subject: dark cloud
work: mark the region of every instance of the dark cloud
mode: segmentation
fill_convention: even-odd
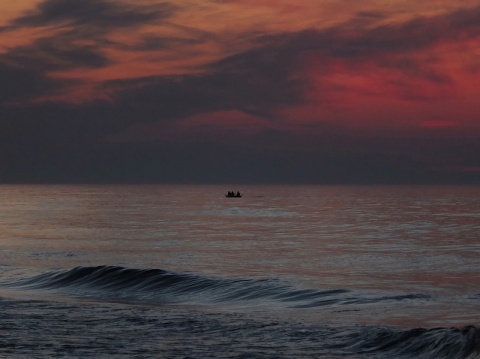
[[[195,139],[177,144],[174,139],[148,142],[108,142],[108,135],[125,129],[132,124],[157,118],[158,108],[140,110],[125,104],[94,103],[87,106],[40,104],[21,107],[0,107],[0,181],[7,182],[159,182],[192,183],[205,182],[228,183],[447,183],[479,183],[480,173],[448,171],[457,168],[480,168],[480,142],[477,135],[436,137],[420,136],[390,136],[364,137],[340,132],[330,133],[321,130],[306,143],[305,138],[266,130],[257,136],[236,139]]]
[[[427,64],[413,58],[415,51],[426,49],[444,40],[477,37],[480,16],[478,8],[430,18],[419,18],[405,24],[372,26],[383,14],[361,13],[353,21],[324,30],[313,30],[269,36],[259,34],[253,48],[196,69],[201,72],[194,75],[158,76],[105,82],[102,88],[111,95],[112,103],[100,102],[71,106],[52,103],[24,106],[12,105],[57,91],[66,84],[46,76],[49,71],[82,67],[95,68],[109,65],[109,60],[102,56],[103,34],[119,27],[131,27],[166,19],[175,9],[166,3],[156,7],[138,6],[103,0],[68,1],[45,0],[34,11],[14,21],[13,26],[55,26],[63,31],[51,38],[38,40],[30,45],[11,49],[0,57],[0,125],[0,180],[15,182],[287,182],[324,183],[415,183],[480,182],[480,173],[451,174],[437,170],[451,167],[480,168],[478,136],[433,139],[427,137],[407,138],[360,138],[339,130],[332,136],[325,127],[308,147],[292,134],[267,129],[254,138],[242,138],[238,141],[194,139],[185,143],[175,143],[174,139],[148,142],[113,142],[110,135],[129,131],[129,127],[140,122],[173,121],[195,114],[235,109],[274,121],[278,107],[303,103],[309,80],[302,68],[302,56],[307,53],[317,54],[320,66],[339,59],[354,65],[362,60],[440,85],[451,83],[449,77],[435,71]],[[208,40],[204,37],[188,36],[186,29],[185,37],[148,36],[128,49],[132,51],[173,48]],[[369,27],[352,32],[361,17]],[[396,86],[411,94],[409,83],[396,82]],[[94,39],[92,45],[77,43],[78,39]],[[436,163],[440,153],[443,160]]]
[[[221,110],[235,109],[250,113],[263,113],[267,115],[279,105],[293,104],[301,101],[302,81],[292,75],[292,64],[286,64],[279,58],[273,63],[273,55],[263,51],[255,51],[234,56],[208,66],[206,73],[199,75],[176,76],[170,77],[151,77],[139,79],[110,81],[105,84],[105,89],[113,93],[117,102],[142,111],[155,111],[156,115],[150,120],[169,120],[197,113]]]
[[[373,54],[386,53],[406,53],[424,49],[443,41],[455,41],[463,39],[474,38],[480,35],[480,6],[476,8],[461,10],[443,15],[432,17],[426,17],[416,18],[403,24],[393,25],[384,25],[367,31],[357,38],[346,41],[346,46],[350,45],[354,49],[361,49],[357,52],[352,53],[358,55],[364,54],[364,50]]]
[[[451,138],[446,139],[416,138],[366,138],[337,134],[334,138],[318,137],[319,146],[304,148],[295,145],[293,137],[268,133],[241,142],[202,140],[180,143],[166,140],[154,142],[132,143],[117,143],[105,141],[105,136],[134,114],[122,115],[122,109],[98,104],[82,109],[66,106],[39,105],[24,109],[20,112],[9,109],[0,109],[0,117],[5,120],[0,122],[0,182],[125,182],[202,183],[346,183],[473,183],[480,181],[480,174],[476,172],[448,172],[448,168],[475,168],[480,166],[480,150],[478,138]]]
[[[460,30],[467,30],[463,35],[470,36],[476,36],[480,35],[480,6],[476,7],[470,8],[457,11],[447,15],[446,19],[449,25],[454,28]]]
[[[40,39],[27,46],[18,47],[14,48],[0,56],[4,61],[15,64],[20,67],[37,71],[50,71],[63,70],[80,67],[93,68],[104,67],[112,62],[101,54],[100,50],[96,47],[91,45],[77,45],[69,41],[63,37],[55,37]]]
[[[188,46],[197,45],[212,41],[218,40],[217,35],[211,32],[169,22],[165,22],[165,24],[169,29],[173,29],[177,35],[175,36],[160,35],[156,33],[147,34],[142,37],[134,44],[124,44],[116,42],[110,42],[108,46],[113,46],[119,49],[131,51],[144,51],[167,50],[173,50]]]
[[[79,68],[97,68],[109,65],[111,61],[101,54],[100,50],[96,46],[76,44],[62,36],[36,40],[32,44],[13,48],[0,55],[0,103],[10,103],[21,102],[51,95],[57,93],[67,87],[78,85],[81,81],[67,80],[61,80],[50,76],[49,72]]]
[[[348,62],[357,67],[359,61],[370,61],[381,68],[395,69],[410,78],[420,79],[439,85],[451,85],[452,81],[448,75],[434,70],[431,64],[411,59],[416,51],[427,49],[442,40],[450,41],[467,33],[474,36],[478,30],[472,18],[471,11],[459,11],[455,13],[431,18],[418,18],[403,24],[379,26],[355,32],[350,31],[352,24],[348,22],[325,30],[307,30],[296,33],[282,34],[271,36],[259,35],[254,48],[201,67],[203,74],[171,77],[154,77],[139,79],[111,81],[104,85],[119,102],[143,109],[150,108],[158,112],[155,120],[175,119],[189,114],[219,110],[234,109],[246,112],[262,113],[268,118],[274,109],[282,105],[302,103],[305,92],[308,88],[308,74],[303,72],[301,58],[306,53],[316,54],[318,63],[324,64],[327,72],[329,63],[338,59]],[[406,83],[390,78],[390,83],[411,99],[417,95]],[[168,46],[168,40],[156,38],[152,38],[142,44],[159,47]],[[377,13],[362,13],[357,16],[376,19],[384,15]],[[458,21],[462,17],[466,17],[472,25],[468,29]]]
[[[476,7],[438,16],[415,18],[405,23],[374,26],[375,21],[386,16],[380,13],[358,13],[356,17],[349,21],[323,30],[315,30],[311,29],[295,33],[258,37],[258,47],[248,52],[228,58],[213,65],[218,68],[233,72],[242,72],[246,76],[250,75],[250,71],[254,73],[262,73],[276,84],[285,86],[298,85],[301,81],[287,81],[301,73],[298,60],[305,54],[315,54],[317,63],[324,66],[328,72],[328,64],[340,60],[356,68],[361,61],[368,61],[382,68],[395,69],[410,78],[420,79],[438,85],[452,85],[452,80],[449,76],[434,69],[435,59],[421,61],[412,58],[419,51],[424,51],[442,42],[452,42],[467,39],[473,39],[480,36],[480,7]],[[279,79],[288,80],[283,82]]]
[[[130,51],[145,51],[168,50],[173,50],[185,46],[198,45],[203,43],[207,41],[206,39],[192,37],[190,38],[184,37],[166,36],[150,35],[145,35],[140,40],[133,44],[125,44],[117,42],[110,42],[109,45],[114,47],[118,49]]]
[[[120,1],[98,0],[44,0],[37,5],[35,9],[12,21],[9,25],[2,27],[0,31],[14,30],[23,27],[53,26],[61,30],[47,38],[41,38],[28,45],[10,48],[0,56],[0,71],[2,71],[1,100],[17,101],[29,99],[35,96],[48,95],[55,89],[59,90],[61,86],[71,84],[70,82],[54,80],[49,76],[49,72],[80,68],[94,68],[105,67],[113,62],[103,54],[104,47],[109,45],[104,35],[118,28],[134,27],[164,20],[172,15],[176,8],[172,5],[165,3],[156,4],[149,6],[126,3]],[[153,45],[151,41],[144,45]],[[90,44],[85,44],[86,39]]]
[[[290,51],[298,53],[305,51],[315,51],[328,57],[349,59],[372,58],[380,55],[395,54],[405,55],[419,50],[423,50],[443,41],[456,41],[462,39],[472,39],[480,35],[480,7],[470,9],[460,10],[453,13],[431,17],[422,17],[413,19],[404,23],[376,26],[364,29],[358,26],[358,17],[346,22],[324,30],[308,30],[297,33],[272,36],[270,40],[275,43],[279,43],[284,47],[288,47]],[[382,14],[370,14],[360,13],[361,17],[374,18]],[[268,38],[263,38],[263,41],[268,41]]]
[[[38,96],[52,93],[66,83],[63,81],[51,79],[44,75],[40,72],[6,63],[0,58],[0,105],[20,103],[28,101]]]
[[[350,23],[341,24],[325,30],[309,30],[296,33],[267,36],[259,34],[254,48],[200,67],[202,74],[175,76],[157,76],[135,79],[110,81],[104,84],[105,90],[112,94],[112,98],[123,107],[138,111],[137,121],[171,121],[198,113],[227,110],[236,110],[257,115],[272,120],[278,117],[276,111],[279,106],[302,104],[309,85],[308,73],[303,72],[301,59],[304,53],[314,53],[320,65],[324,64],[327,72],[329,63],[340,59],[358,67],[358,61],[369,61],[379,68],[394,69],[403,76],[396,78],[384,79],[388,84],[396,88],[400,96],[413,101],[431,100],[437,94],[423,95],[416,87],[421,80],[439,86],[449,86],[453,83],[449,76],[436,70],[432,64],[414,58],[416,51],[427,49],[443,39],[450,41],[460,32],[465,34],[465,27],[457,20],[462,16],[470,19],[476,11],[457,11],[459,12],[430,18],[419,18],[403,24],[377,26],[358,32],[352,32]],[[169,40],[158,38],[149,38],[139,49],[148,43],[157,47],[169,46]],[[377,13],[362,13],[357,16],[377,19],[385,15]],[[476,32],[474,22],[470,21],[472,28],[466,32],[473,36]],[[406,81],[405,76],[415,82]]]
[[[111,29],[126,27],[132,27],[154,22],[170,17],[177,8],[169,3],[162,3],[149,6],[139,5],[134,5],[120,1],[98,0],[44,0],[37,5],[36,9],[13,21],[13,26],[73,26],[78,29],[79,28],[88,27],[97,31],[107,31]]]
[[[407,78],[425,81],[440,86],[447,86],[452,85],[455,83],[448,74],[442,73],[432,68],[428,62],[428,64],[422,63],[418,60],[412,58],[400,57],[398,58],[389,58],[381,59],[378,63],[379,67],[396,70],[403,73],[403,75],[407,75]],[[418,84],[410,82],[409,86],[414,87]],[[404,79],[404,83],[403,87],[407,86]]]

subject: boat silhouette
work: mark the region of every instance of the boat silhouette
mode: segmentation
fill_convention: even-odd
[[[225,197],[230,198],[241,198],[242,196],[243,195],[239,193],[241,192],[237,192],[235,195],[234,191],[229,191],[226,195],[225,193]]]

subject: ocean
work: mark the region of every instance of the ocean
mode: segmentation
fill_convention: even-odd
[[[331,359],[398,358],[480,358],[480,186],[313,186],[67,185],[0,185],[0,358],[327,358]],[[227,191],[242,191],[243,198],[225,198]]]

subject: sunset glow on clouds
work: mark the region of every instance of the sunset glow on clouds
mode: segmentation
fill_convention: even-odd
[[[235,174],[214,176],[219,169],[209,161],[228,162],[218,152],[227,153],[238,159],[239,169],[250,168],[254,174],[237,180],[268,182],[272,175],[280,181],[333,182],[422,182],[476,182],[475,171],[456,171],[460,168],[480,167],[480,1],[453,2],[441,0],[418,3],[410,0],[353,2],[345,0],[223,0],[145,1],[73,0],[5,0],[0,7],[0,107],[3,152],[0,162],[3,180],[42,181],[122,180],[169,181],[226,181],[235,180]],[[206,174],[194,176],[199,171],[195,164],[189,173],[189,151],[194,151]],[[143,165],[131,170],[139,175],[121,179],[137,157]],[[185,173],[170,169],[180,162],[184,163]]]

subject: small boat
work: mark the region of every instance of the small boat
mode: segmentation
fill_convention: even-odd
[[[231,192],[227,192],[229,193],[225,194],[225,197],[230,198],[241,198],[242,196],[243,195],[239,193],[241,192],[237,192],[236,195],[233,191]]]

